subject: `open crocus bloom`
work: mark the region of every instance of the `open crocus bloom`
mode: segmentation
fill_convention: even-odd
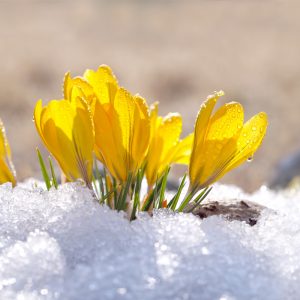
[[[84,78],[93,89],[95,94],[95,100],[92,104],[93,118],[95,129],[95,152],[97,157],[107,168],[113,177],[121,182],[125,182],[130,174],[134,177],[144,161],[148,149],[150,132],[150,126],[148,108],[144,99],[138,95],[134,96],[129,93],[126,89],[119,87],[116,79],[109,67],[101,65],[97,71],[87,70],[84,75]]]
[[[244,124],[244,115],[242,105],[236,102],[227,103],[221,107],[212,115],[212,112],[219,97],[223,95],[223,92],[218,92],[208,98],[202,105],[198,114],[195,126],[194,137],[194,142],[189,167],[189,177],[192,190],[198,190],[208,186],[219,179],[231,170],[237,167],[253,155],[260,145],[265,135],[267,127],[267,115],[263,112],[256,115]]]
[[[87,186],[91,187],[92,174],[94,139],[94,129],[90,111],[87,102],[81,97],[82,91],[74,86],[70,92],[70,99],[57,100],[53,100],[43,107],[41,99],[37,102],[34,113],[34,120],[38,132],[45,145],[55,158],[69,181],[82,179],[86,182]]]
[[[11,182],[14,187],[16,185],[16,181],[14,167],[12,163],[11,156],[11,152],[10,147],[7,140],[5,132],[5,129],[1,119],[0,120],[0,183]]]
[[[154,103],[151,108],[150,115],[150,140],[147,158],[146,171],[145,169],[148,185],[151,187],[155,183],[157,179],[161,177],[164,171],[173,163],[189,164],[190,155],[193,138],[192,134],[180,141],[180,136],[182,129],[182,119],[180,115],[176,113],[170,113],[164,117],[158,116],[158,103]]]

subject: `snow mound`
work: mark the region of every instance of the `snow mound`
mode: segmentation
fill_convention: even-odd
[[[243,222],[236,221],[230,222],[223,218],[215,216],[202,220],[190,214],[178,214],[165,210],[155,211],[153,218],[142,213],[136,221],[129,223],[122,213],[118,213],[96,203],[89,191],[73,183],[63,185],[58,190],[44,191],[40,184],[30,180],[14,189],[8,184],[0,185],[0,300],[71,299],[163,299],[177,300],[200,299],[300,299],[300,191],[275,193],[264,187],[253,195],[246,195],[239,188],[217,184],[208,199],[223,201],[236,198],[255,201],[270,208],[264,210],[256,225],[252,227]]]

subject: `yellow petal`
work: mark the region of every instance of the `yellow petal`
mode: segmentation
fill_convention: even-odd
[[[93,89],[87,81],[82,78],[78,77],[72,78],[71,77],[69,72],[65,74],[64,83],[64,98],[69,100],[70,98],[71,100],[71,94],[74,87],[75,86],[80,89],[82,94],[79,96],[84,96],[88,101],[89,104],[90,102],[94,96],[94,92]]]
[[[191,154],[194,136],[193,132],[192,134],[190,134],[179,142],[173,150],[174,153],[173,154],[172,162],[180,164],[183,164],[188,165],[190,160],[190,156]]]
[[[175,147],[177,146],[182,128],[182,120],[180,114],[168,114],[164,119],[158,119],[157,114],[157,108],[154,106],[151,112],[151,136],[147,159],[146,175],[149,186],[155,183],[156,179],[160,177],[166,168],[173,162],[174,152]]]
[[[103,104],[111,102],[112,103],[118,88],[118,83],[116,78],[109,67],[105,65],[103,65],[99,67],[97,71],[90,70],[86,70],[85,74],[84,72],[84,77],[87,81],[93,88],[94,92],[96,95],[99,101]]]
[[[11,182],[14,187],[16,184],[15,173],[13,164],[11,158],[11,152],[9,144],[6,135],[4,126],[1,119],[0,120],[0,183]]]
[[[244,115],[242,106],[238,103],[233,102],[224,105],[218,109],[218,110],[214,115],[209,122],[206,136],[204,140],[204,145],[201,152],[198,153],[198,156],[193,163],[196,164],[191,166],[195,171],[195,177],[191,182],[199,186],[206,185],[208,180],[210,182],[215,180],[220,168],[222,168],[227,161],[229,156],[236,150],[236,141],[242,128]]]
[[[195,127],[194,148],[195,148],[199,149],[203,144],[204,139],[206,135],[208,125],[212,112],[219,97],[223,96],[225,94],[221,91],[207,97],[207,99],[201,106],[196,120]]]
[[[69,180],[74,180],[78,178],[84,179],[87,184],[90,183],[92,172],[92,153],[94,145],[94,132],[93,125],[89,109],[87,103],[82,99],[78,97],[72,101],[66,100],[53,100],[45,107],[41,109],[41,101],[37,103],[35,111],[35,122],[39,132],[46,146],[56,159],[65,174]]]
[[[268,122],[267,113],[261,112],[254,116],[249,120],[244,125],[239,137],[237,141],[237,148],[233,158],[231,160],[227,165],[224,171],[220,174],[219,178],[231,170],[237,167],[241,164],[248,159],[252,159],[254,154],[261,144],[264,137],[266,133]]]
[[[12,186],[14,186],[16,185],[16,181],[15,177],[13,173],[8,166],[1,157],[0,160],[0,183],[3,184],[1,183],[11,182],[12,184]]]
[[[7,139],[4,126],[2,121],[0,118],[0,157],[6,157],[11,158],[11,152],[9,144],[7,140]]]
[[[81,174],[83,178],[87,182],[91,182],[92,178],[92,171],[93,159],[92,155],[94,147],[95,140],[94,126],[88,104],[81,98],[77,98],[76,114],[74,119],[73,128],[73,143],[77,157],[77,161]]]
[[[207,133],[208,126],[211,115],[217,101],[224,93],[221,91],[219,92],[207,97],[209,98],[201,105],[195,124],[194,134],[194,138],[192,150],[189,167],[189,177],[192,183],[196,183],[198,174],[200,172],[199,168],[199,164],[200,156],[203,152],[204,139]]]
[[[33,120],[35,124],[37,130],[41,138],[46,145],[46,142],[43,137],[43,134],[41,128],[41,123],[40,119],[42,112],[43,107],[42,106],[42,99],[38,100],[35,106]]]
[[[139,96],[134,97],[135,102],[135,106],[134,127],[132,142],[132,156],[135,161],[134,166],[135,170],[141,166],[145,159],[149,145],[150,133],[150,124],[148,107],[146,102],[143,98]]]
[[[95,136],[95,152],[98,159],[104,163],[114,178],[115,178],[121,181],[126,180],[126,163],[123,159],[124,149],[121,143],[122,141],[122,134],[121,129],[116,119],[118,117],[115,112],[113,106],[109,103],[103,105],[99,102],[96,102],[94,114]]]

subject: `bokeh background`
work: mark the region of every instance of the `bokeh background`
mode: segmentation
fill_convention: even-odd
[[[66,71],[71,71],[72,75],[80,75],[87,68],[96,69],[101,63],[110,65],[122,84],[134,93],[138,92],[150,102],[157,101],[161,103],[160,112],[178,111],[182,114],[184,122],[184,135],[192,131],[197,111],[202,101],[214,91],[222,89],[227,93],[221,103],[236,100],[244,105],[247,118],[260,111],[265,111],[269,114],[270,124],[266,139],[253,161],[227,175],[222,181],[239,185],[248,191],[252,191],[271,178],[278,160],[300,150],[300,5],[299,1],[254,0],[160,1],[149,0],[125,1],[35,1],[31,0],[17,1],[0,1],[0,115],[6,126],[7,134],[11,144],[14,161],[20,180],[30,176],[40,176],[35,150],[36,146],[42,147],[32,121],[32,113],[36,101],[41,98],[45,101],[61,97],[63,76]],[[183,170],[176,168],[176,174]]]

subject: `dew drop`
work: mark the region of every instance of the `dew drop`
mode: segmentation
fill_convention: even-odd
[[[251,156],[247,158],[247,161],[250,162],[253,160],[253,156]]]
[[[252,126],[252,131],[256,131],[257,127],[256,126]]]

